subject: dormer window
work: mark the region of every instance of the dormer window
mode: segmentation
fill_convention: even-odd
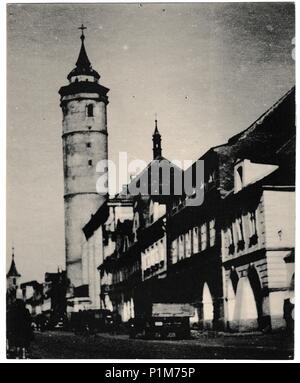
[[[238,185],[239,187],[237,188],[241,189],[243,186],[243,168],[244,167],[240,166],[237,168],[237,172],[238,180],[237,178]]]
[[[252,184],[265,177],[273,172],[278,169],[278,165],[255,163],[252,162],[248,159],[244,159],[238,161],[235,166],[234,171],[234,192],[237,193],[241,190],[246,187],[250,184]]]
[[[90,104],[86,106],[86,113],[87,117],[93,117],[94,115],[94,105],[92,104]]]
[[[234,192],[236,193],[242,190],[245,185],[245,170],[244,165],[245,167],[245,161],[248,161],[246,160],[240,160],[235,164],[234,171]]]

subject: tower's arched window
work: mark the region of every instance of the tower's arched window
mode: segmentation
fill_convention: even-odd
[[[94,105],[92,104],[90,104],[86,106],[86,113],[88,117],[93,117],[94,115]]]
[[[92,166],[92,160],[88,160],[88,165],[91,166]]]

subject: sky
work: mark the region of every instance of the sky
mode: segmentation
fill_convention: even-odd
[[[11,259],[11,245],[15,246],[15,260],[23,282],[35,279],[43,281],[45,271],[54,272],[60,266],[64,267],[64,244],[62,134],[62,116],[59,104],[58,88],[67,84],[66,76],[74,66],[80,49],[80,32],[77,28],[83,23],[87,26],[85,44],[90,61],[101,76],[100,83],[109,88],[108,123],[109,159],[118,163],[118,152],[127,152],[129,159],[151,160],[155,112],[158,117],[158,125],[162,138],[163,156],[171,160],[195,160],[213,146],[227,142],[228,138],[246,128],[294,85],[294,61],[292,57],[294,30],[294,6],[290,3],[225,3],[155,4],[13,4],[7,6],[7,270]]]

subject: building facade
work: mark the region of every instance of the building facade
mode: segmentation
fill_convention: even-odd
[[[284,328],[287,322],[287,307],[293,308],[294,262],[294,249],[295,125],[295,91],[294,87],[245,130],[229,139],[226,143],[212,148],[205,153],[187,170],[183,171],[162,156],[161,138],[156,119],[153,140],[153,159],[143,171],[130,181],[116,197],[108,199],[107,193],[100,193],[96,190],[97,178],[96,165],[99,160],[107,160],[107,119],[108,89],[99,84],[99,74],[92,68],[86,53],[82,34],[82,44],[76,66],[68,76],[70,84],[60,89],[63,122],[66,258],[67,273],[74,290],[68,293],[70,311],[101,308],[115,312],[124,323],[132,318],[149,312],[152,303],[188,303],[194,306],[194,315],[191,319],[191,324],[204,330],[252,331]],[[201,190],[202,200],[196,205],[191,202],[196,196],[183,190],[177,192],[174,181],[178,176],[184,184],[186,179],[192,180],[191,190]],[[203,167],[201,183],[196,177],[199,162]]]
[[[105,307],[118,311],[123,321],[146,312],[152,302],[181,302],[193,304],[196,312],[190,323],[202,329],[235,331],[274,330],[286,327],[285,303],[293,301],[294,267],[294,198],[295,122],[294,118],[295,90],[292,89],[247,129],[241,133],[229,139],[227,143],[211,149],[198,159],[204,162],[204,200],[200,206],[190,206],[187,195],[174,195],[167,200],[150,192],[143,196],[132,197],[132,211],[123,224],[117,224],[107,237],[106,244],[112,252],[99,267],[101,278],[101,293],[109,304]],[[184,173],[193,172],[194,164]],[[140,183],[141,174],[133,182]]]

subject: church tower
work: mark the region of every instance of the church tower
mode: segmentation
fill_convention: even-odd
[[[79,28],[81,32],[81,47],[75,68],[68,75],[69,84],[60,88],[60,104],[63,116],[62,124],[63,128],[62,140],[63,146],[64,181],[65,238],[67,276],[74,287],[83,285],[86,278],[82,264],[82,247],[85,240],[82,229],[96,211],[106,200],[106,194],[98,194],[96,188],[96,183],[99,176],[96,172],[96,165],[101,160],[107,160],[108,156],[107,137],[107,111],[108,99],[107,94],[109,89],[99,84],[100,75],[93,69],[86,52],[85,46],[84,25]]]
[[[153,145],[153,159],[155,159],[162,156],[161,140],[161,136],[158,130],[157,118],[155,118],[155,128],[154,133],[152,137]]]
[[[11,263],[10,268],[6,276],[7,280],[7,289],[11,289],[15,291],[17,290],[18,286],[18,282],[21,276],[18,272],[16,266],[14,258],[14,248],[12,248],[12,259]]]

